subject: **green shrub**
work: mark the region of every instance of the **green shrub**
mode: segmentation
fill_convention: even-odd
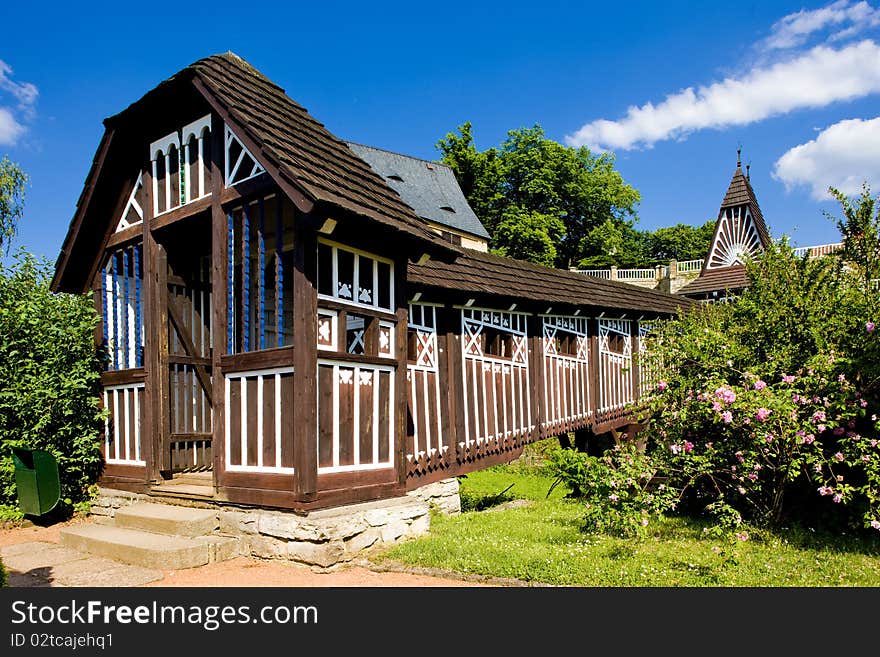
[[[836,258],[802,259],[783,241],[749,264],[750,288],[732,303],[702,306],[660,328],[647,342],[653,358],[671,365],[654,399],[647,455],[678,493],[682,510],[708,512],[723,528],[734,528],[744,521],[764,525],[799,522],[832,530],[858,526],[880,530],[880,442],[878,372],[880,365],[880,331],[873,330],[880,313],[877,294],[865,289],[858,266]]]
[[[582,500],[585,506],[584,529],[589,533],[604,533],[621,536],[635,536],[647,534],[653,520],[659,520],[674,504],[674,492],[657,477],[657,469],[651,458],[632,444],[622,444],[597,457],[568,448],[559,448],[550,452],[546,469],[555,479],[551,491],[558,483],[567,486],[572,492],[572,497]]]
[[[49,450],[58,461],[61,486],[61,512],[70,512],[74,505],[87,499],[90,487],[99,477],[102,466],[100,443],[105,415],[99,404],[101,360],[93,343],[97,316],[90,295],[53,294],[49,288],[49,266],[25,252],[18,252],[10,266],[0,265],[0,437],[0,504],[17,504],[11,447]]]
[[[4,565],[1,558],[0,561],[0,588],[5,587],[7,582],[7,573]]]

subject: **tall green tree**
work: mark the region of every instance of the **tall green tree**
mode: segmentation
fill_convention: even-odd
[[[880,280],[880,207],[871,195],[869,185],[864,182],[860,196],[852,199],[833,187],[828,188],[831,195],[840,203],[843,214],[842,219],[827,212],[823,213],[835,223],[841,235],[843,243],[842,258],[853,265],[857,274],[862,280],[864,290],[869,294],[872,289],[872,281]]]
[[[12,238],[16,235],[18,223],[23,214],[25,191],[25,186],[29,178],[17,164],[4,157],[0,162],[0,248],[5,248],[8,253]]]
[[[681,223],[668,227],[662,227],[646,234],[647,247],[650,259],[659,262],[664,262],[674,259],[681,261],[701,259],[707,257],[715,227],[715,220],[710,220],[700,226],[696,227]]]
[[[51,264],[19,248],[9,263],[0,262],[0,507],[16,508],[17,496],[12,449],[17,447],[50,451],[58,462],[62,497],[59,512],[70,513],[75,505],[89,498],[91,488],[102,472],[103,461],[100,447],[107,413],[99,404],[102,357],[95,348],[94,329],[99,319],[90,293],[82,295],[51,292]],[[5,246],[7,253],[24,208],[24,187],[28,178],[18,166],[4,158],[0,164],[0,247]]]
[[[614,158],[608,154],[594,155],[585,147],[574,149],[548,139],[540,125],[511,131],[500,147],[478,152],[473,141],[472,124],[466,123],[437,143],[443,162],[452,168],[470,204],[491,235],[490,246],[494,251],[557,267],[566,268],[596,253],[587,251],[593,243],[586,239],[592,230],[608,221],[623,224],[637,219],[636,208],[640,200],[639,192],[625,182],[614,166]]]

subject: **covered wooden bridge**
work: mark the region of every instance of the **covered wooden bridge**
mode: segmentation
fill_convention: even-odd
[[[110,412],[104,444],[104,484],[138,491],[153,492],[181,473],[204,472],[202,499],[305,510],[398,495],[420,485],[514,459],[528,442],[573,431],[605,431],[626,421],[627,408],[653,381],[639,366],[641,339],[654,322],[691,303],[680,297],[507,259],[459,246],[455,226],[443,231],[409,203],[372,167],[245,61],[230,53],[197,61],[109,120],[56,266],[53,289],[74,292],[93,291],[100,318],[95,340],[107,350],[103,402]],[[479,229],[465,227],[465,239],[478,239]]]

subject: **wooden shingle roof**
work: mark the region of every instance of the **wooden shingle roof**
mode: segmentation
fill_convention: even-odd
[[[714,291],[723,292],[729,290],[740,290],[747,287],[749,283],[745,266],[741,264],[707,270],[697,278],[681,288],[677,293],[683,295],[699,295]]]
[[[386,182],[339,139],[308,113],[306,109],[287,96],[285,91],[240,57],[231,52],[199,60],[186,69],[205,84],[218,101],[224,105],[233,119],[260,148],[260,155],[272,162],[284,176],[313,201],[328,203],[379,222],[446,248],[448,243],[441,241]]]
[[[739,160],[727,191],[720,206],[722,214],[725,209],[744,205],[748,205],[755,227],[759,234],[762,244],[765,249],[771,244],[771,238],[759,206],[753,189],[748,178],[744,175]]]
[[[620,282],[604,280],[565,270],[550,268],[532,263],[472,250],[466,250],[451,263],[431,259],[423,265],[410,263],[407,272],[407,281],[410,286],[420,286],[467,293],[478,293],[510,298],[514,297],[529,301],[551,304],[557,303],[664,314],[675,314],[690,307],[693,302],[685,298]]]

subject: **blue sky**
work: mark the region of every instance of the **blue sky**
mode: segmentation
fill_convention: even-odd
[[[798,246],[838,241],[837,231],[822,210],[839,213],[839,205],[822,197],[830,183],[855,196],[866,179],[880,193],[880,4],[864,2],[598,3],[545,1],[541,2],[343,3],[179,3],[148,5],[133,3],[4,3],[0,11],[0,150],[30,174],[25,217],[15,244],[55,261],[103,129],[102,119],[119,111],[178,70],[204,56],[232,49],[272,79],[339,137],[429,159],[437,158],[436,141],[465,121],[472,121],[478,149],[500,144],[510,129],[540,124],[552,140],[614,152],[623,178],[642,193],[638,227],[648,230],[681,222],[696,225],[715,218],[741,146],[762,211],[775,238],[787,234]]]

